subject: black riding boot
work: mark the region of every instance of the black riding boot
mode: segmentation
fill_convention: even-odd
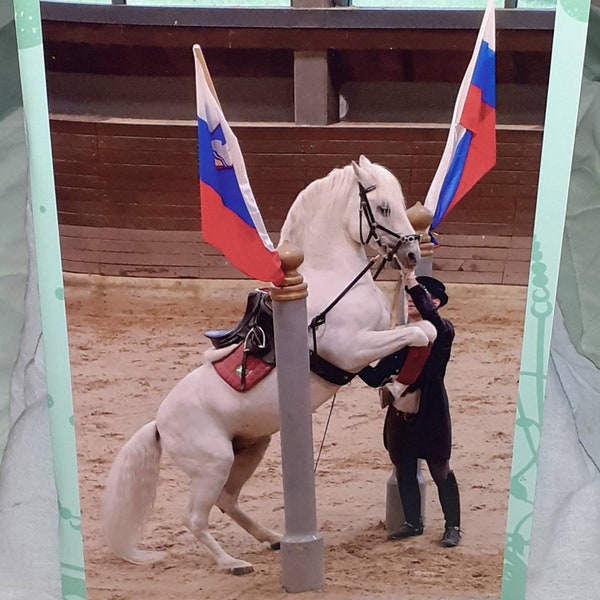
[[[453,547],[459,544],[460,538],[460,501],[458,485],[453,471],[450,471],[445,481],[438,485],[438,493],[440,502],[445,519],[445,531],[441,542],[444,547]]]
[[[396,540],[423,534],[423,524],[421,514],[421,496],[417,476],[412,474],[407,476],[398,475],[398,488],[405,518],[405,522],[399,530],[390,534],[387,539]]]

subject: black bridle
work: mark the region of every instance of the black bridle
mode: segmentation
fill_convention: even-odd
[[[401,246],[416,241],[420,241],[421,235],[416,233],[410,234],[399,234],[387,228],[376,221],[373,211],[369,202],[367,194],[375,189],[375,184],[366,188],[359,182],[359,194],[360,198],[359,219],[360,240],[363,245],[368,245],[373,240],[382,251],[388,256],[395,254]],[[385,233],[397,241],[393,247],[383,242],[379,234],[380,231]],[[369,231],[366,239],[364,239],[363,232],[363,218],[366,221]],[[394,259],[387,257],[386,262]]]
[[[317,350],[316,333],[317,328],[325,323],[327,314],[371,268],[376,262],[380,261],[372,278],[377,278],[387,262],[397,261],[396,254],[400,247],[409,243],[420,240],[421,235],[416,233],[410,234],[399,234],[385,227],[377,222],[369,202],[367,194],[376,189],[375,184],[366,188],[359,182],[359,193],[360,197],[359,218],[360,241],[364,245],[368,245],[373,239],[380,250],[381,254],[370,259],[366,265],[324,310],[313,318],[309,326],[313,336],[313,347],[315,354]],[[383,241],[379,234],[380,230],[396,240],[395,244],[391,246]],[[369,232],[366,239],[364,239],[362,228],[364,218],[369,228]]]

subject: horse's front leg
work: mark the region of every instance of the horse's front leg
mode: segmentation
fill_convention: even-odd
[[[372,362],[380,359],[406,346],[414,346],[421,347],[427,345],[435,340],[437,333],[434,326],[429,321],[419,321],[418,323],[397,327],[393,329],[379,331],[367,330],[360,331],[353,337],[352,351],[343,357],[344,365],[342,360],[338,361],[338,366],[352,372],[356,372]]]

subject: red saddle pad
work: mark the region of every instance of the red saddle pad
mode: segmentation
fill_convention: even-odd
[[[235,390],[240,392],[247,391],[253,387],[268,375],[275,365],[267,363],[260,358],[248,353],[246,363],[245,387],[242,389],[242,360],[244,351],[242,343],[230,354],[219,360],[212,363],[214,368],[224,381]]]

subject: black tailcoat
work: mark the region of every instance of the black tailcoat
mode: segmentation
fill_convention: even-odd
[[[384,442],[394,464],[404,457],[415,457],[443,462],[451,457],[451,424],[448,398],[444,380],[454,337],[454,327],[450,321],[441,318],[427,291],[420,284],[407,290],[423,319],[431,322],[437,330],[437,335],[428,358],[418,379],[408,390],[421,389],[420,405],[418,413],[408,416],[398,412],[392,405],[388,408],[384,429]],[[398,373],[407,351],[404,349],[381,360],[376,367],[363,370],[359,375],[368,385],[380,385],[385,378]]]

